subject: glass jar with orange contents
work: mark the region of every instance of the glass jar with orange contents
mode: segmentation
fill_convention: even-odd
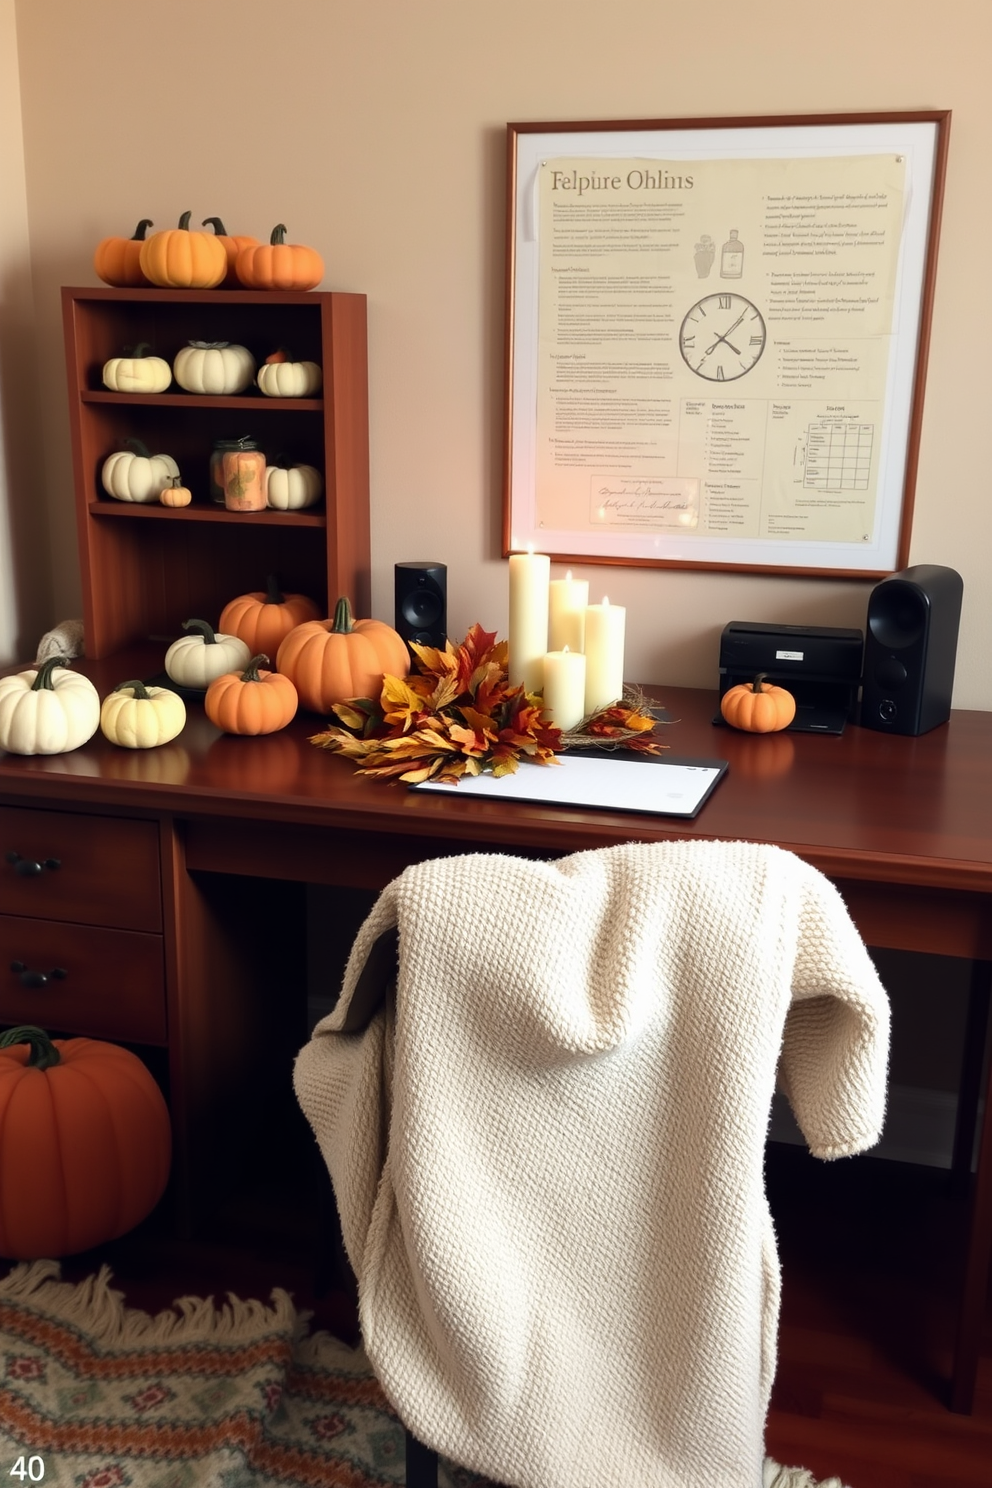
[[[266,458],[253,439],[244,437],[236,442],[236,447],[224,451],[222,458],[224,501],[227,510],[238,512],[254,512],[264,510],[266,506],[265,483]]]

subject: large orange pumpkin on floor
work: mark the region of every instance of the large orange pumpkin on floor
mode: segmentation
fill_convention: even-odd
[[[375,619],[352,619],[350,603],[346,597],[338,600],[334,617],[302,624],[289,633],[277,652],[277,670],[293,680],[303,707],[314,712],[328,713],[334,704],[351,698],[380,696],[384,674],[405,677],[410,669],[410,655],[405,642],[393,628]]]
[[[263,652],[274,657],[286,636],[298,625],[321,618],[321,610],[315,601],[300,593],[282,593],[273,574],[267,577],[265,591],[252,591],[232,599],[223,609],[218,627],[222,632],[235,635],[245,642],[252,654]]]
[[[21,1261],[72,1255],[125,1234],[149,1214],[165,1190],[171,1159],[171,1129],[163,1094],[146,1067],[135,1055],[116,1045],[84,1038],[53,1040],[35,1026],[18,1026],[0,1035],[0,1256]]]

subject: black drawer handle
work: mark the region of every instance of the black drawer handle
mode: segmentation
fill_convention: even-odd
[[[11,963],[10,969],[17,974],[23,986],[27,988],[38,988],[46,986],[51,980],[64,980],[68,975],[67,970],[60,968],[54,968],[47,973],[29,969],[25,963],[16,960]]]
[[[42,873],[45,869],[56,870],[61,866],[59,859],[51,858],[40,860],[22,857],[18,852],[12,850],[6,853],[6,861],[14,866],[15,872],[22,876],[34,876]]]

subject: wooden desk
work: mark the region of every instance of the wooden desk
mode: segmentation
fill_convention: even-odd
[[[837,882],[868,944],[969,958],[976,965],[962,1107],[977,1107],[992,957],[992,713],[955,712],[949,724],[919,738],[895,738],[850,726],[842,737],[789,734],[760,738],[713,727],[716,693],[658,688],[672,720],[661,732],[676,756],[727,758],[730,771],[695,821],[421,795],[356,777],[349,765],[308,743],[319,721],[299,718],[283,733],[256,740],[223,736],[193,704],[183,736],[158,750],[134,754],[97,739],[67,756],[25,758],[0,754],[0,1022],[44,1021],[60,1031],[116,1038],[159,1053],[166,1070],[175,1133],[177,1185],[188,1222],[194,1220],[238,1130],[265,1102],[273,1069],[285,1085],[288,1061],[304,1036],[305,884],[381,887],[412,860],[479,849],[549,856],[618,843],[692,837],[765,841],[791,849]],[[961,1290],[950,1405],[970,1411],[992,1244],[992,1101],[987,1099]],[[82,664],[103,694],[123,678],[157,670],[138,655]],[[14,959],[43,975],[57,966],[69,975],[33,988],[8,967]],[[964,1129],[956,1150],[963,1165],[971,1133]]]

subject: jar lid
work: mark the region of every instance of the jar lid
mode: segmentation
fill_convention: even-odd
[[[217,451],[257,450],[258,446],[256,441],[250,436],[243,436],[239,438],[218,439],[213,442],[213,449]]]

